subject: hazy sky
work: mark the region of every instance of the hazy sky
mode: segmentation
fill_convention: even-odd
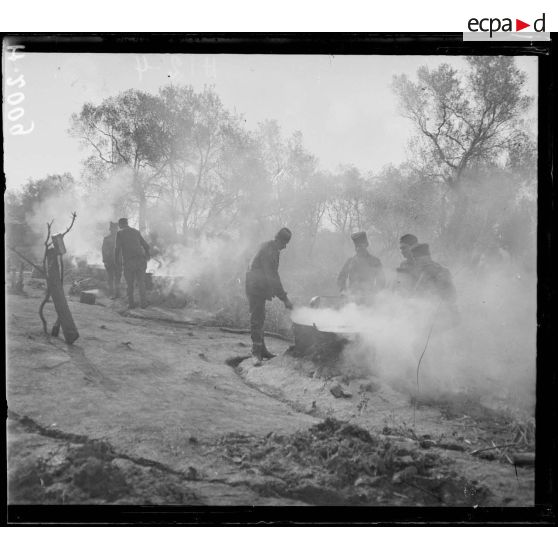
[[[376,171],[388,163],[400,164],[405,158],[407,140],[412,132],[411,123],[399,115],[395,98],[390,89],[393,74],[404,73],[414,76],[418,67],[425,64],[433,68],[444,61],[462,69],[464,61],[456,57],[417,56],[227,55],[42,54],[30,53],[15,63],[4,58],[4,76],[14,79],[23,74],[26,84],[21,88],[3,82],[4,98],[18,90],[26,96],[17,106],[24,109],[24,115],[17,121],[26,128],[34,121],[33,132],[16,137],[8,132],[12,123],[6,118],[8,106],[4,105],[4,141],[5,169],[8,188],[18,187],[29,178],[41,178],[47,174],[69,172],[79,177],[81,160],[88,155],[68,133],[70,115],[88,101],[95,103],[129,88],[136,88],[155,93],[160,87],[169,83],[190,84],[199,90],[205,83],[214,84],[226,107],[243,114],[250,129],[263,119],[276,119],[287,135],[298,129],[303,133],[306,147],[318,157],[322,168],[333,170],[339,165],[351,163],[366,171]],[[535,57],[517,58],[518,65],[529,74],[528,93],[537,96],[537,62]]]

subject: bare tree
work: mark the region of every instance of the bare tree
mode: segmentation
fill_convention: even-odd
[[[446,63],[433,70],[425,66],[418,69],[416,82],[404,75],[394,76],[393,88],[399,99],[402,113],[414,123],[417,133],[412,143],[415,154],[415,163],[427,177],[440,182],[446,186],[446,194],[453,194],[453,217],[450,222],[446,221],[448,212],[442,206],[442,225],[458,233],[466,217],[468,206],[468,197],[464,187],[467,183],[465,176],[469,170],[479,165],[498,161],[519,144],[525,141],[522,120],[533,99],[522,92],[526,77],[516,66],[513,57],[467,57],[468,70],[463,75]]]
[[[334,179],[336,185],[329,200],[327,212],[331,222],[337,230],[345,234],[364,228],[365,224],[364,218],[365,206],[367,199],[367,185],[364,178],[356,167],[352,166],[344,166],[341,171]]]
[[[91,149],[96,159],[106,168],[113,170],[124,168],[130,169],[132,173],[132,188],[139,211],[139,229],[145,231],[147,201],[154,184],[168,162],[163,148],[165,136],[165,131],[162,125],[162,109],[159,97],[138,90],[129,90],[107,100],[96,106],[88,102],[83,106],[79,114],[73,114],[70,133],[82,140],[83,144]]]

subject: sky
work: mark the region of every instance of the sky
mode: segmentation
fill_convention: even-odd
[[[433,67],[447,61],[460,70],[466,65],[461,57],[429,56],[223,55],[155,54],[110,54],[28,53],[14,62],[3,56],[4,128],[4,164],[8,189],[19,189],[29,178],[38,179],[50,174],[69,172],[79,179],[81,162],[89,153],[81,147],[79,141],[68,134],[71,114],[79,111],[85,102],[97,103],[126,89],[135,88],[154,93],[168,83],[192,85],[196,90],[212,83],[227,108],[243,114],[249,129],[254,129],[259,121],[276,119],[286,135],[301,130],[307,148],[318,157],[321,169],[334,171],[339,165],[354,164],[364,172],[378,171],[387,163],[397,165],[405,160],[407,143],[413,132],[411,123],[400,115],[391,87],[392,75],[406,73],[412,78],[421,64]],[[516,59],[519,67],[528,73],[527,93],[537,96],[537,60],[533,57],[521,57]],[[33,128],[29,133],[18,135],[11,134],[14,124],[21,124],[24,131]],[[13,108],[24,109],[11,114],[15,121],[8,119]],[[15,105],[7,105],[8,98]]]

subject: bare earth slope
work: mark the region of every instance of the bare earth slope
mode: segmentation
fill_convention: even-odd
[[[134,312],[134,316],[118,313],[119,305],[92,306],[69,301],[81,338],[71,347],[43,334],[37,314],[41,293],[30,289],[29,297],[11,296],[7,308],[8,354],[7,390],[9,411],[8,432],[9,502],[14,503],[71,503],[253,505],[357,504],[370,505],[533,505],[533,470],[506,464],[498,450],[469,455],[492,441],[499,446],[509,433],[505,419],[464,404],[471,413],[451,413],[439,406],[410,404],[409,397],[384,384],[357,380],[341,385],[350,398],[335,398],[329,390],[338,382],[313,377],[309,368],[295,358],[282,355],[257,370],[241,359],[249,354],[248,336],[221,332],[219,328],[162,321],[165,316],[158,308]],[[272,352],[284,353],[288,344],[276,339],[268,340]]]

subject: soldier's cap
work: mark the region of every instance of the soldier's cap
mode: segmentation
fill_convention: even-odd
[[[421,244],[418,244],[411,249],[413,256],[417,257],[426,256],[430,256],[430,252],[429,245],[425,243]]]
[[[418,244],[418,239],[415,235],[411,234],[404,234],[400,239],[400,244],[404,244],[409,246],[413,246],[417,244]]]
[[[284,227],[279,230],[275,236],[276,239],[279,240],[283,241],[287,243],[289,242],[292,236],[292,233],[288,228]]]
[[[366,232],[362,231],[351,234],[351,238],[355,245],[356,246],[364,245],[368,245],[368,241]]]
[[[124,226],[128,225],[128,219],[126,218],[120,218],[118,221],[118,225],[120,226]]]

